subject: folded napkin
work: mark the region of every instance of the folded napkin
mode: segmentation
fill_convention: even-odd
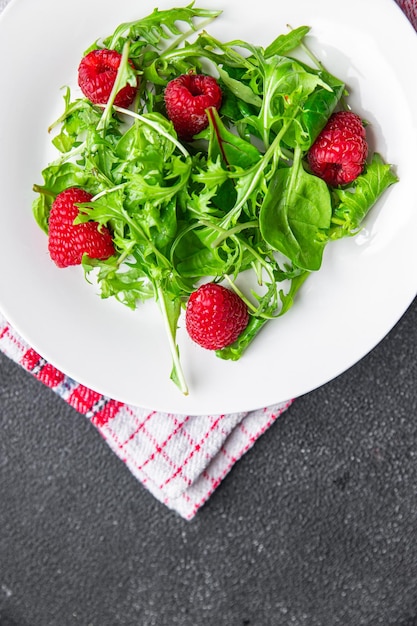
[[[293,400],[254,411],[230,414],[197,416],[155,412],[121,403],[89,389],[65,375],[49,363],[27,344],[0,314],[0,350],[60,396],[65,401],[92,422],[115,453],[127,466],[134,476],[160,501],[186,519],[190,520],[207,500],[233,466],[239,459],[291,404]],[[417,0],[397,0],[398,4],[403,10],[417,30]],[[0,1],[0,10],[7,3]]]
[[[24,341],[0,314],[0,350],[57,393],[68,403],[92,422],[119,458],[123,460],[134,476],[159,500],[186,519],[191,519],[206,501],[235,463],[255,442],[289,405],[290,401],[251,412],[217,415],[190,416],[156,412],[125,404],[106,397],[74,381],[46,361]]]

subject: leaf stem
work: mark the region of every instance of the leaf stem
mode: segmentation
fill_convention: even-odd
[[[229,225],[234,219],[238,217],[243,206],[247,201],[257,186],[261,175],[266,168],[269,162],[273,156],[276,149],[278,148],[282,138],[292,120],[289,120],[281,129],[263,156],[259,163],[258,163],[249,170],[252,177],[252,179],[247,189],[241,198],[220,224],[221,228],[228,229]]]
[[[128,58],[130,47],[130,43],[127,39],[123,47],[122,55],[118,69],[115,81],[112,88],[109,98],[106,104],[102,115],[97,126],[97,131],[100,131],[106,127],[108,120],[111,115],[111,111],[116,97],[121,88],[122,77],[125,71],[126,64],[128,63]]]
[[[91,200],[91,202],[93,202],[102,197],[108,194],[123,188],[126,186],[126,183],[122,183],[110,188],[108,188],[104,189],[95,195]]]
[[[157,297],[162,315],[165,329],[168,339],[168,341],[173,362],[173,371],[176,377],[172,377],[183,394],[188,396],[188,387],[182,368],[179,356],[179,353],[172,327],[169,321],[169,317],[165,299],[165,295],[161,287],[159,284],[156,285]]]
[[[184,32],[165,49],[163,53],[161,53],[160,58],[164,58],[173,50],[177,50],[182,42],[186,40],[190,36],[202,31],[218,17],[218,13],[212,17],[209,17],[194,27],[189,28],[188,31]]]
[[[138,120],[147,125],[167,139],[173,143],[181,152],[187,159],[190,155],[186,149],[174,136],[169,133],[159,124],[142,115],[128,109],[123,108],[118,106],[113,106],[114,110],[121,113],[132,117]]]
[[[229,275],[225,274],[224,278],[228,283],[232,289],[243,301],[252,312],[254,315],[258,314],[258,308],[252,304],[249,300],[237,286],[233,280],[231,279]]]
[[[248,228],[258,228],[258,222],[256,221],[241,223],[230,229],[226,230],[218,228],[217,230],[221,231],[221,234],[217,238],[211,245],[212,248],[216,248],[226,239]],[[204,225],[208,225],[209,227],[213,227],[211,223],[208,222]]]

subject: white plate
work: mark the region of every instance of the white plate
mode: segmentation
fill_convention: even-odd
[[[114,301],[103,301],[85,280],[79,267],[59,271],[49,259],[45,237],[31,216],[32,184],[40,181],[40,171],[54,155],[46,129],[62,110],[62,85],[74,83],[80,55],[96,38],[110,34],[119,23],[145,16],[156,6],[170,9],[174,0],[87,0],[13,0],[0,18],[0,85],[0,213],[1,235],[0,258],[0,308],[16,329],[39,353],[76,380],[100,392],[126,402],[158,410],[192,414],[244,411],[283,401],[315,389],[343,372],[369,352],[401,317],[417,293],[417,82],[415,78],[417,36],[393,0],[351,0],[347,12],[344,3],[328,0],[257,1],[221,0],[196,3],[225,10],[222,17],[208,29],[223,40],[238,38],[265,45],[288,26],[311,25],[311,45],[330,71],[345,80],[352,92],[350,101],[357,112],[371,122],[372,145],[390,162],[396,164],[401,183],[391,187],[370,215],[364,231],[356,238],[328,245],[322,269],[306,282],[293,309],[276,323],[270,323],[239,362],[225,362],[190,342],[181,326],[178,337],[183,365],[190,387],[190,395],[184,398],[169,379],[171,360],[157,306],[150,303],[133,313]]]

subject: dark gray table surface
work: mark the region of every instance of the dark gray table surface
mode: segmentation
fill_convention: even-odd
[[[388,335],[365,359],[330,383],[302,397],[269,429],[234,468],[195,519],[188,523],[156,501],[113,454],[91,424],[20,367],[0,355],[0,626],[168,626],[176,624],[183,626],[417,626],[417,300]]]

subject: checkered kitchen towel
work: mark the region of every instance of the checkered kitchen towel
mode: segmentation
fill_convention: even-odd
[[[24,341],[0,314],[0,350],[57,393],[64,400],[92,422],[119,458],[123,460],[135,477],[160,501],[187,519],[192,519],[236,462],[290,405],[291,401],[251,412],[222,415],[191,416],[156,412],[124,404],[103,396],[72,380],[47,362]],[[397,0],[413,25],[417,30],[417,0]],[[0,0],[0,10],[6,4]]]
[[[415,29],[417,30],[417,0],[396,0],[398,4],[408,18]]]
[[[60,395],[69,404],[92,421],[112,449],[126,464],[133,474],[159,500],[187,519],[191,519],[212,493],[237,460],[253,445],[256,440],[291,403],[285,403],[248,413],[196,416],[161,413],[127,405],[103,396],[74,381],[55,368],[30,347],[0,315],[0,349],[7,355]]]

